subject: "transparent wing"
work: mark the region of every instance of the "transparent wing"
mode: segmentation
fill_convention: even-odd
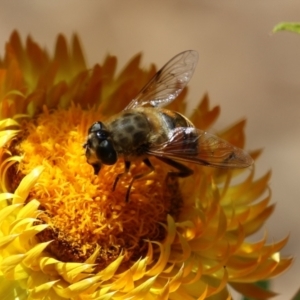
[[[134,98],[124,110],[131,109],[141,106],[149,105],[153,107],[161,107],[166,105],[174,100],[181,92],[190,80],[192,76],[196,66],[198,59],[198,53],[192,50],[188,50],[179,54],[174,57],[162,67],[146,85],[140,92],[135,99]]]
[[[253,159],[242,149],[238,148],[216,136],[201,130],[194,128],[180,127],[175,129],[170,133],[167,141],[149,150],[148,154],[153,156],[166,157],[179,161],[197,163],[195,164],[205,165],[222,168],[244,168],[249,166],[253,163]]]

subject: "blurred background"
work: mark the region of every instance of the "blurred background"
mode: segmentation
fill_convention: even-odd
[[[204,93],[209,92],[212,106],[221,105],[221,116],[212,131],[216,131],[247,117],[247,149],[252,150],[263,147],[264,151],[256,165],[257,177],[272,168],[271,186],[273,203],[277,203],[276,210],[265,226],[270,241],[281,239],[290,234],[289,242],[282,252],[285,255],[292,255],[296,258],[292,267],[283,275],[273,281],[272,285],[274,290],[281,294],[274,299],[281,300],[290,299],[300,286],[300,261],[298,257],[300,250],[299,236],[300,232],[300,64],[300,35],[284,32],[272,34],[272,28],[281,21],[300,21],[300,0],[255,0],[249,1],[233,0],[229,1],[219,0],[154,0],[148,1],[128,0],[120,1],[114,0],[88,1],[66,0],[62,1],[18,0],[0,0],[0,55],[4,55],[4,46],[13,30],[17,28],[24,42],[29,33],[35,41],[53,53],[55,41],[58,33],[62,33],[70,39],[73,33],[79,33],[89,66],[102,61],[107,53],[115,55],[120,59],[118,65],[119,71],[133,55],[139,52],[143,53],[143,66],[148,67],[152,62],[160,67],[176,54],[186,49],[196,49],[199,53],[199,64],[189,85],[189,98],[190,110],[198,103]],[[263,232],[257,237],[262,237]]]

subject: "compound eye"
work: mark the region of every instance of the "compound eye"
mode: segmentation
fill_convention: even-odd
[[[117,153],[114,148],[113,143],[109,140],[103,140],[99,145],[96,152],[98,157],[101,161],[104,164],[108,165],[112,165],[116,163],[117,159]]]
[[[102,131],[98,131],[97,130],[96,135],[99,140],[105,140],[106,139],[108,135],[107,132],[100,130]]]
[[[88,132],[89,134],[95,132],[96,132],[103,129],[103,125],[102,122],[96,122],[89,128]]]

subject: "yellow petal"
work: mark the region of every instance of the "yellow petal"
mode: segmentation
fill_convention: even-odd
[[[14,199],[14,203],[24,203],[27,198],[31,188],[37,181],[37,180],[43,171],[45,169],[41,166],[37,167],[36,167],[31,173],[24,177],[15,192],[16,197]]]
[[[53,281],[49,281],[45,283],[35,287],[34,288],[30,290],[30,295],[32,299],[43,299],[47,297],[48,296],[51,289],[59,280],[55,280]]]
[[[23,205],[19,203],[20,204],[15,204],[8,206],[7,206],[0,210],[0,222],[2,222],[6,220],[8,216],[12,215],[14,211],[20,210],[18,209]],[[7,233],[7,231],[4,232]]]
[[[17,134],[21,131],[19,130],[7,130],[3,131],[0,131],[0,147],[4,147],[7,143],[15,137],[17,136]]]
[[[0,237],[0,247],[4,247],[6,246],[13,241],[20,235],[18,234],[14,234],[12,235],[4,236]]]
[[[49,242],[41,243],[33,246],[30,250],[26,252],[26,255],[22,262],[25,266],[32,269],[35,268],[39,269],[38,264],[38,258],[39,258],[41,254],[51,242],[51,241]]]

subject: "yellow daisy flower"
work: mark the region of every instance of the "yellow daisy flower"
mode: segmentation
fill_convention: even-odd
[[[117,58],[108,55],[103,64],[87,69],[78,39],[75,35],[70,48],[62,35],[58,36],[54,57],[50,56],[28,36],[25,47],[21,43],[18,33],[14,32],[6,46],[5,56],[0,62],[0,235],[0,297],[8,299],[230,299],[228,284],[243,294],[264,299],[271,297],[275,293],[260,290],[254,283],[281,274],[291,263],[291,258],[281,258],[279,252],[288,239],[270,244],[266,244],[266,237],[253,244],[245,239],[258,230],[273,211],[268,187],[269,173],[259,179],[254,179],[254,168],[242,170],[222,170],[192,165],[194,175],[182,180],[167,179],[168,166],[154,160],[155,172],[135,182],[127,204],[124,199],[132,174],[142,172],[144,164],[134,163],[130,173],[122,178],[112,193],[112,188],[116,175],[122,172],[124,167],[122,162],[109,166],[103,167],[99,175],[94,175],[92,167],[87,163],[83,147],[88,129],[93,122],[104,119],[122,110],[155,73],[154,65],[147,72],[139,67],[141,55],[135,56],[119,75],[115,74]],[[219,107],[209,108],[209,101],[206,95],[190,118],[197,128],[208,129],[219,115]],[[240,148],[244,146],[243,120],[219,135]],[[168,108],[184,113],[186,90]],[[254,160],[260,153],[256,151],[251,153]]]

